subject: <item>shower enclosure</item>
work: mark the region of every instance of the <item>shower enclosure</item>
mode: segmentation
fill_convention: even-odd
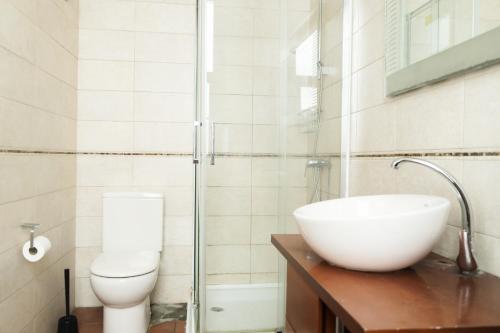
[[[313,201],[338,197],[341,177],[341,139],[343,78],[343,35],[344,5],[342,0],[278,0],[270,1],[248,0],[198,0],[198,56],[194,162],[195,166],[195,249],[193,305],[193,331],[210,332],[275,331],[284,328],[284,266],[270,242],[272,233],[298,233],[292,214],[295,208]]]

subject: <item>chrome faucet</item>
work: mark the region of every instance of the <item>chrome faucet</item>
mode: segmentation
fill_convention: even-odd
[[[462,273],[474,273],[477,269],[477,264],[473,254],[471,238],[472,234],[471,227],[471,213],[469,201],[462,187],[454,177],[450,173],[438,166],[428,161],[415,158],[400,158],[393,161],[391,165],[392,169],[398,169],[400,164],[408,162],[421,165],[429,168],[440,174],[450,182],[459,202],[461,209],[461,215],[462,229],[459,235],[459,253],[456,261],[459,268]]]

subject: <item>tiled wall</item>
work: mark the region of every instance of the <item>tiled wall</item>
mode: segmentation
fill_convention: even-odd
[[[76,164],[74,155],[59,153],[75,151],[76,137],[76,102],[78,38],[78,0],[47,0],[11,1],[0,1],[0,229],[0,332],[10,333],[25,332],[56,332],[58,317],[64,315],[63,268],[71,268],[74,274],[75,238],[75,192]],[[41,223],[38,233],[47,237],[52,241],[52,248],[44,259],[36,263],[28,263],[22,256],[21,247],[29,238],[29,233],[19,227],[23,223]]]
[[[499,97],[500,67],[496,66],[469,74],[393,98],[386,98],[384,92],[384,0],[367,1],[356,0],[354,16],[353,97],[351,143],[353,157],[351,162],[350,189],[352,195],[383,193],[425,193],[447,196],[454,204],[445,235],[435,250],[451,258],[457,254],[458,227],[460,223],[459,207],[449,185],[433,172],[409,164],[394,172],[389,166],[391,158],[368,157],[373,153],[390,154],[400,152],[429,153],[435,152],[492,151],[498,152],[500,147],[500,115],[498,111]],[[500,158],[493,156],[472,157],[428,157],[434,162],[449,170],[463,185],[472,202],[473,214],[474,245],[481,269],[500,276],[500,234],[498,188],[500,176]],[[367,157],[359,157],[360,152]]]
[[[298,76],[296,72],[296,49],[319,28],[319,1],[302,1],[288,2],[286,10],[286,32],[283,46],[287,52],[282,52],[282,80],[286,81],[285,90],[286,98],[282,99],[280,128],[282,163],[281,162],[280,215],[282,228],[279,232],[297,233],[298,229],[292,214],[295,209],[310,202],[315,188],[314,172],[312,168],[305,170],[308,158],[324,159],[330,162],[330,167],[321,169],[320,182],[321,200],[338,197],[340,185],[340,154],[342,90],[342,23],[343,19],[342,0],[323,1],[323,23],[321,31],[321,61],[324,67],[322,78],[323,82],[322,101],[319,126],[315,122],[316,113],[300,110],[300,88],[305,87],[320,87],[316,76]],[[317,149],[314,148],[317,136]]]
[[[192,260],[193,189],[191,152],[192,148],[192,127],[195,83],[194,78],[196,9],[194,0],[149,1],[117,0],[80,0],[80,40],[79,63],[78,119],[78,166],[76,262],[77,270],[77,306],[93,306],[99,304],[92,291],[89,281],[89,267],[92,261],[101,251],[102,193],[108,191],[149,191],[162,192],[165,196],[164,245],[161,260],[160,275],[151,301],[160,303],[183,302],[189,300]]]

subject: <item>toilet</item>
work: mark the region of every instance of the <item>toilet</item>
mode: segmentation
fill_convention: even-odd
[[[150,322],[150,295],[157,280],[163,236],[163,195],[156,193],[143,193],[124,192],[120,193],[103,193],[102,245],[104,250],[92,263],[90,269],[90,280],[92,288],[96,296],[103,304],[103,333],[146,333]]]

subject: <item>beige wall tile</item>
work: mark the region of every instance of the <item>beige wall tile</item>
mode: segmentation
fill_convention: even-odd
[[[78,121],[78,134],[77,138],[79,151],[106,151],[117,152],[132,151],[134,144],[134,125],[130,122],[92,121]]]
[[[166,246],[181,245],[193,245],[193,216],[166,216],[164,224],[164,243]],[[166,203],[167,207],[168,206],[172,205],[171,201]]]
[[[376,15],[356,32],[353,36],[353,69],[358,70],[370,64],[384,56],[384,48],[385,44],[384,35],[384,11],[379,11]]]
[[[206,249],[206,268],[207,274],[233,274],[250,273],[250,245],[240,246],[229,245],[227,246],[208,246]]]
[[[263,158],[254,157],[252,160],[252,186],[279,186],[279,159],[275,158]]]
[[[500,170],[499,172],[500,160],[468,160],[464,161],[463,172],[463,184],[471,201],[474,212],[474,230],[485,235],[500,238],[500,227],[498,221],[498,215],[500,208],[496,185],[500,177]]]
[[[210,187],[207,189],[206,200],[206,210],[208,215],[221,215],[225,216],[232,215],[250,215],[252,195],[250,188],[232,187]]]
[[[75,282],[76,293],[75,306],[78,307],[93,307],[102,306],[102,304],[96,297],[91,287],[90,282],[90,278],[84,277],[86,278],[77,278]]]
[[[253,13],[252,9],[242,8],[232,8],[215,6],[214,15],[215,19],[214,22],[214,30],[215,36],[253,36],[253,28],[254,24]]]
[[[429,89],[421,93],[418,93],[405,99],[398,101],[396,105],[397,127],[397,147],[400,149],[443,149],[458,148],[462,146],[463,140],[463,81],[454,81],[431,90]]]
[[[251,231],[251,244],[260,244],[271,245],[271,234],[275,234],[278,233],[278,216],[252,216]]]
[[[125,31],[113,31],[89,30],[81,29],[79,32],[79,59],[102,60],[113,60],[134,61],[134,51],[135,35],[133,32]]]
[[[134,112],[134,120],[144,122],[189,122],[193,121],[194,115],[194,95],[190,94],[153,93],[143,92],[139,93],[135,93],[133,106]]]
[[[88,90],[100,90],[123,91],[132,91],[134,86],[134,64],[130,62],[102,61],[88,60],[79,60],[79,81],[78,85],[79,89]]]
[[[475,243],[476,253],[477,259],[480,267],[486,271],[497,276],[500,276],[500,239],[477,233],[475,236]]]
[[[252,177],[252,162],[250,158],[218,157],[215,165],[208,168],[207,175],[207,186],[238,186],[242,187],[251,185]]]
[[[162,62],[191,64],[195,62],[196,50],[196,41],[195,36],[184,34],[152,33],[138,33],[135,34],[135,60],[139,61]]]
[[[107,91],[92,91],[78,90],[78,120],[85,121],[132,121],[134,117],[134,94],[131,92]]]
[[[279,99],[275,97],[267,96],[253,96],[253,124],[277,124],[279,120]]]
[[[251,95],[253,87],[253,79],[254,73],[251,67],[243,66],[215,66],[214,71],[208,75],[211,92],[217,94],[244,95]]]
[[[274,153],[278,153],[279,149],[279,143],[278,130],[276,125],[253,125],[253,138],[252,151],[255,153],[266,153],[270,154]]]
[[[134,150],[138,152],[166,152],[189,153],[193,150],[192,136],[192,125],[187,123],[170,123],[148,122],[136,122],[133,124],[134,130]]]
[[[222,36],[220,37],[215,37],[213,46],[214,50],[213,59],[215,65],[230,66],[252,66],[254,62],[254,55],[253,50],[255,41],[251,38],[241,37],[230,37]]]
[[[151,156],[137,156],[133,158],[133,184],[137,186],[191,186],[192,182],[192,161],[190,157],[174,157],[170,158]]]
[[[77,157],[78,169],[77,182],[78,186],[121,186],[131,184],[132,180],[133,161],[131,157],[113,156],[106,156],[80,155]]]
[[[193,65],[187,64],[155,63],[143,62],[135,62],[135,91],[156,92],[187,93],[193,93],[195,88],[194,75],[194,69]]]
[[[477,147],[486,148],[500,147],[500,132],[498,116],[496,112],[499,100],[498,92],[500,71],[497,65],[487,70],[475,73],[465,78],[465,103],[464,132],[464,147],[469,148]]]
[[[274,246],[270,245],[251,245],[251,273],[262,273],[277,272],[278,268],[278,253]]]
[[[252,150],[252,126],[250,125],[217,124],[215,131],[216,135],[215,142],[215,153],[250,153]]]
[[[191,291],[192,287],[192,279],[190,275],[175,275],[171,276],[161,276],[159,277],[152,295],[152,302],[159,303],[186,303],[190,298]]]
[[[208,216],[206,220],[206,245],[246,245],[250,244],[251,234],[250,236],[251,216]]]
[[[214,94],[210,96],[210,112],[213,118],[213,121],[217,124],[221,123],[232,124],[252,124],[252,109],[256,106],[252,104],[252,96],[235,95]]]
[[[352,114],[351,119],[351,147],[353,152],[393,151],[396,147],[396,110],[393,102]]]
[[[80,0],[79,3],[80,18],[79,22],[80,28],[84,29],[115,30],[124,30],[133,31],[135,23],[134,20],[135,10],[136,4],[131,1],[120,1]]]
[[[193,248],[190,246],[164,246],[161,256],[159,275],[187,275],[191,274],[192,269],[193,265]]]
[[[277,188],[253,187],[252,190],[252,215],[278,215],[278,193],[279,193]]]
[[[178,5],[161,3],[143,2],[136,2],[136,13],[135,28],[137,31],[156,32],[195,34],[195,22],[195,7],[190,5]]]

